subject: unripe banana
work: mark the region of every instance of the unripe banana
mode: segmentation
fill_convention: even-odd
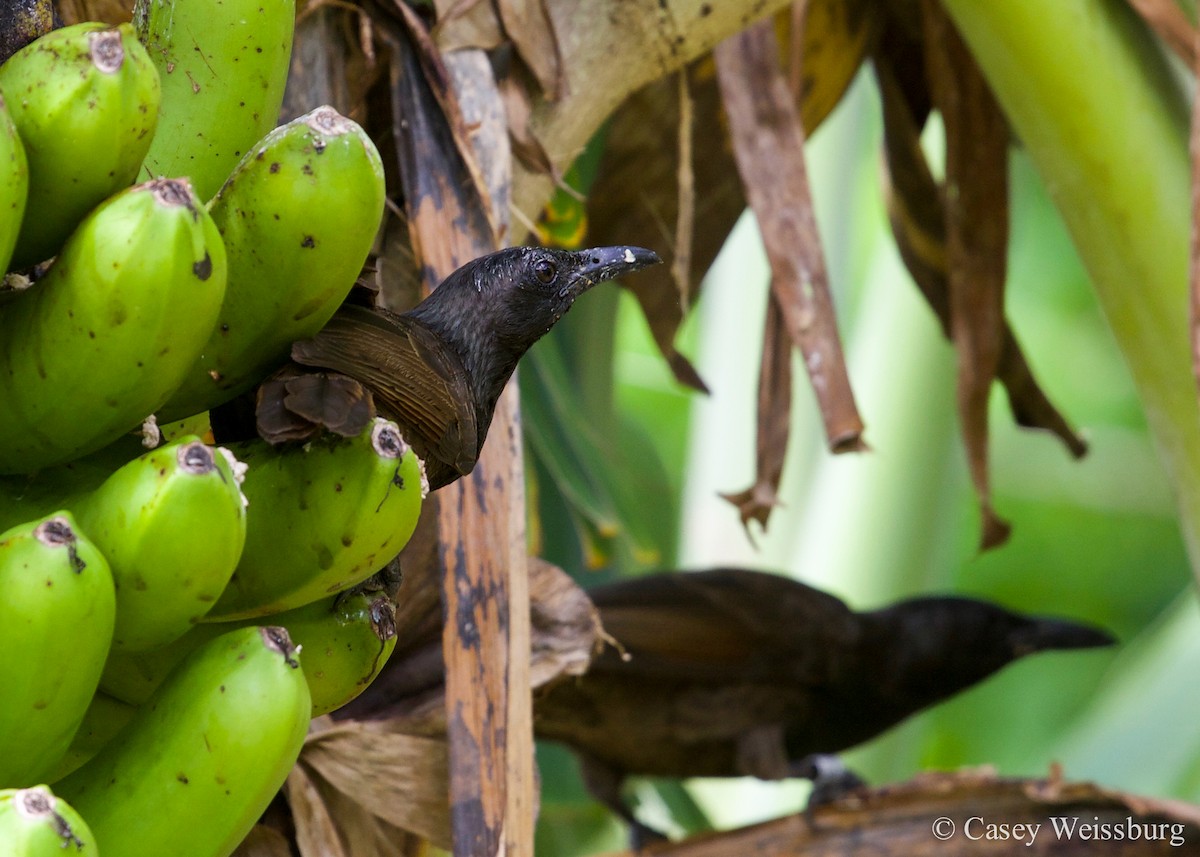
[[[137,0],[133,13],[134,27],[161,75],[163,94],[159,127],[145,159],[142,178],[189,176],[199,198],[211,200],[243,155],[277,123],[289,66],[295,18],[295,0]]]
[[[56,784],[56,788],[88,821],[103,854],[119,857],[228,857],[277,793],[297,757],[309,725],[311,700],[294,648],[282,628],[243,628],[213,639],[186,658],[122,731],[89,762]]]
[[[158,180],[125,190],[99,206],[73,234],[45,278],[13,299],[0,314],[0,469],[0,473],[28,473],[99,449],[137,426],[167,399],[194,361],[215,322],[226,284],[225,252],[215,226],[184,181]]]
[[[349,591],[269,617],[271,624],[286,628],[293,642],[303,650],[302,666],[310,691],[314,718],[341,707],[361,693],[374,680],[388,660],[396,644],[394,593],[374,582],[383,572]],[[162,648],[141,652],[111,652],[99,685],[104,693],[127,704],[140,705],[148,699],[182,659],[204,643],[234,628],[260,624],[262,619],[245,619],[229,623],[207,623],[198,625],[178,640]]]
[[[245,537],[245,502],[239,488],[238,464],[232,455],[202,444],[196,437],[186,435],[123,464],[121,455],[110,455],[111,446],[97,454],[27,476],[0,478],[0,530],[59,509],[69,509],[109,562],[117,592],[117,614],[113,645],[125,650],[162,646],[184,634],[211,608],[233,574]]]
[[[4,857],[61,857],[64,853],[76,857],[96,857],[98,852],[94,835],[86,823],[67,802],[55,796],[49,788],[43,785],[25,789],[12,789],[0,790],[0,854]]]
[[[186,633],[214,604],[226,586],[240,557],[246,533],[246,511],[234,470],[226,456],[191,436],[148,452],[116,471],[95,491],[78,499],[70,506],[79,523],[109,561],[116,587],[116,623],[113,635],[114,649],[141,650],[164,645]]]
[[[25,147],[29,168],[28,215],[23,219],[12,262],[15,268],[27,267],[56,255],[71,232],[97,204],[133,182],[156,132],[161,94],[158,72],[128,23],[115,28],[99,23],[82,23],[50,32],[22,49],[0,67],[0,88]]]
[[[295,609],[271,615],[269,621],[287,629],[294,643],[304,652],[303,667],[312,698],[312,716],[319,716],[343,705],[363,690],[375,677],[394,647],[394,607],[381,595],[342,593]],[[204,643],[234,628],[261,625],[264,619],[253,618],[226,622],[201,624],[170,644],[160,648],[141,652],[110,652],[99,687],[104,693],[122,704],[139,705],[149,698],[182,659]]]
[[[414,528],[427,488],[421,463],[390,420],[377,419],[355,438],[325,435],[305,445],[274,448],[261,441],[231,445],[231,450],[248,468],[242,490],[249,502],[246,543],[240,561],[227,589],[204,621],[220,621],[272,614],[306,604],[356,585],[389,562],[407,542]]]
[[[396,646],[395,600],[385,592],[368,588],[344,593],[330,601],[325,600],[277,615],[280,624],[290,629],[294,625],[298,637],[305,638],[305,673],[313,700],[313,717],[336,710],[355,698],[371,684],[383,669]]]
[[[25,211],[28,188],[28,165],[24,149],[2,95],[0,95],[0,272],[6,271],[14,249]]]
[[[366,259],[382,217],[385,192],[382,162],[372,142],[359,126],[329,107],[321,107],[269,133],[239,164],[208,208],[224,240],[228,256],[228,285],[219,321],[189,376],[160,412],[165,421],[211,409],[247,390],[287,360],[292,342],[313,337],[326,323],[351,289]]]
[[[69,513],[61,513],[11,529],[0,535],[0,652],[5,653],[0,659],[0,782],[10,785],[32,785],[44,780],[67,750],[98,685],[111,640],[115,610],[113,584],[105,558],[77,529]]]
[[[93,698],[75,735],[66,753],[46,779],[51,782],[56,782],[80,767],[92,758],[127,725],[137,711],[137,707],[121,701],[99,690]]]

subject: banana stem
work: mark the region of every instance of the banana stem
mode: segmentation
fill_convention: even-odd
[[[1190,220],[1190,173],[1187,105],[1150,33],[1123,0],[1005,0],[942,0],[971,49],[1063,217],[1088,272],[1108,322],[1131,371],[1178,504],[1181,527],[1196,576],[1200,578],[1200,408],[1192,375],[1188,325],[1188,255]]]

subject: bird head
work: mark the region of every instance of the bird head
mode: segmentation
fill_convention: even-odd
[[[640,247],[614,246],[575,251],[535,247],[518,247],[500,251],[470,263],[470,276],[465,285],[483,302],[495,326],[496,335],[511,346],[526,348],[543,335],[567,312],[578,297],[597,283],[615,278],[659,262],[658,254]]]
[[[913,708],[922,707],[977,683],[1018,659],[1040,652],[1101,647],[1114,644],[1114,638],[1106,632],[1089,625],[1061,619],[1020,614],[983,600],[954,597],[929,597],[911,599],[865,615],[871,625],[891,627],[890,664],[884,669],[897,678]]]
[[[512,247],[472,260],[447,277],[426,299],[408,313],[452,343],[465,364],[485,406],[496,396],[522,355],[568,311],[576,299],[592,286],[660,262],[657,254],[642,247],[614,246],[571,251],[537,247]]]

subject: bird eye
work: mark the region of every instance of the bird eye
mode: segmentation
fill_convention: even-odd
[[[538,280],[544,284],[548,284],[555,278],[557,271],[555,264],[549,260],[543,259],[539,259],[534,264],[533,269]]]

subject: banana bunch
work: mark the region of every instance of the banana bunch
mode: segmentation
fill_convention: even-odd
[[[396,555],[412,534],[428,486],[422,465],[394,423],[378,418],[358,437],[320,437],[302,446],[273,447],[260,440],[217,448],[207,434],[207,411],[249,390],[286,361],[293,341],[314,336],[344,300],[366,260],[385,208],[380,154],[359,126],[327,106],[275,128],[289,64],[295,0],[138,0],[131,25],[78,24],[51,32],[0,64],[0,274],[0,548],[0,807],[0,854],[229,855],[271,800],[298,754],[311,718],[346,704],[378,675],[395,645]]]

